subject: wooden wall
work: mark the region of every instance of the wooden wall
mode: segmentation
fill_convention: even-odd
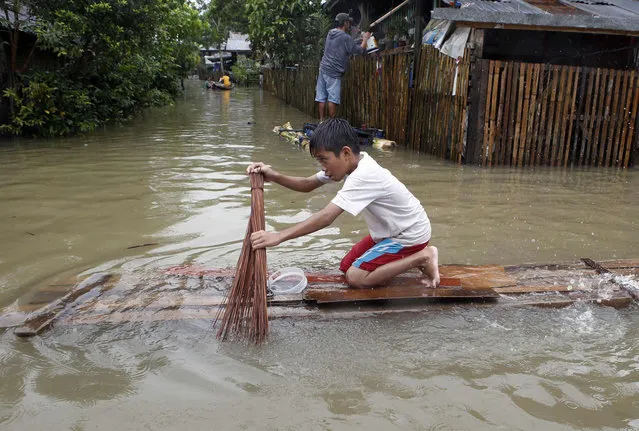
[[[487,85],[481,159],[483,165],[546,166],[608,166],[627,167],[636,137],[635,127],[639,100],[639,78],[636,70],[623,70],[481,60],[488,63]]]
[[[412,149],[453,160],[461,164],[466,138],[466,124],[469,82],[469,55],[467,51],[459,64],[452,58],[442,54],[430,45],[425,45],[416,59],[415,82],[411,106],[410,129],[410,135],[407,144]]]

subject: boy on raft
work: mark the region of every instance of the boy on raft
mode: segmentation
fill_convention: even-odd
[[[247,173],[263,173],[265,181],[271,181],[294,191],[309,192],[327,183],[344,181],[342,188],[327,206],[304,221],[279,232],[257,231],[250,236],[253,249],[276,246],[285,241],[315,232],[332,224],[344,210],[354,216],[362,214],[370,233],[354,246],[341,261],[340,268],[351,288],[369,288],[383,286],[394,277],[413,268],[419,268],[423,275],[422,282],[426,287],[433,288],[439,286],[438,251],[436,247],[428,245],[431,235],[430,221],[421,203],[395,176],[378,164],[365,152],[360,151],[357,135],[346,120],[333,118],[325,121],[316,128],[310,140],[310,153],[322,165],[322,171],[309,177],[292,177],[277,172],[272,167],[261,162],[251,164],[247,169]]]

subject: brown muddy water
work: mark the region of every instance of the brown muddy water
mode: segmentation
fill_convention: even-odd
[[[17,339],[9,329],[0,331],[0,430],[342,429],[525,430],[639,429],[639,306],[618,310],[581,303],[561,310],[463,306],[431,307],[423,313],[347,320],[273,320],[269,342],[262,347],[217,342],[208,320],[60,326],[30,340]],[[244,170],[249,161],[263,160],[290,174],[309,175],[319,168],[309,155],[274,136],[271,128],[290,120],[295,127],[312,119],[260,90],[239,88],[231,92],[212,92],[191,81],[183,98],[174,106],[149,112],[127,125],[101,130],[89,136],[55,140],[7,142],[0,146],[0,307],[16,307],[41,287],[101,271],[123,274],[138,282],[156,279],[164,267],[187,264],[216,268],[235,265],[249,216],[250,194]],[[580,258],[639,258],[639,172],[635,170],[596,169],[483,169],[459,166],[399,149],[393,152],[370,151],[372,156],[402,179],[423,203],[433,223],[433,243],[439,247],[441,263],[502,264],[567,262]],[[298,266],[308,269],[333,269],[350,246],[366,233],[363,221],[343,214],[334,226],[268,251],[269,267]],[[265,190],[267,227],[275,230],[302,220],[329,202],[339,186],[326,186],[310,195],[296,194],[271,185]],[[158,245],[127,249],[147,242]]]

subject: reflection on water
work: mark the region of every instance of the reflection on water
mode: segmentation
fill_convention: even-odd
[[[356,428],[469,429],[639,429],[639,321],[636,307],[625,311],[580,305],[561,310],[512,309],[440,306],[420,314],[356,320],[274,320],[269,343],[261,348],[232,343],[218,344],[208,321],[138,323],[57,328],[34,340],[17,340],[9,331],[0,334],[0,427],[8,429],[94,429],[257,428],[328,429]],[[119,283],[141,291],[160,284],[159,269],[186,263],[221,268],[235,265],[249,216],[250,192],[243,170],[250,161],[263,160],[292,175],[309,175],[318,167],[311,157],[274,136],[271,128],[289,121],[298,126],[309,118],[259,90],[209,91],[192,81],[185,96],[176,106],[148,112],[131,124],[106,129],[86,137],[6,143],[0,150],[0,306],[18,303],[40,288],[61,289],[77,274],[111,270],[121,276]],[[423,201],[433,224],[433,243],[439,246],[443,263],[509,263],[571,261],[584,256],[596,259],[637,258],[636,214],[639,209],[639,177],[635,170],[587,169],[482,169],[458,166],[401,150],[370,153],[393,172]],[[366,233],[362,220],[343,214],[335,226],[268,251],[269,267],[296,266],[319,270],[336,265],[351,245]],[[312,194],[295,194],[269,184],[265,192],[267,225],[276,230],[302,220],[328,203],[339,186],[326,186]],[[198,289],[198,279],[183,286],[165,285],[167,294],[177,288]],[[128,249],[148,242],[158,245]]]

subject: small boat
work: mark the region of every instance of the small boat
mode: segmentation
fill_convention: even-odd
[[[210,88],[214,90],[227,90],[225,91],[232,90],[235,86],[236,85],[232,83],[230,87],[228,87],[218,82],[212,82],[212,86]]]
[[[269,318],[352,318],[440,309],[449,305],[519,307],[563,307],[582,302],[618,308],[626,307],[639,299],[639,259],[616,260],[595,262],[586,258],[574,263],[541,265],[531,264],[509,266],[495,265],[440,265],[441,284],[439,288],[426,288],[419,282],[420,272],[409,272],[393,279],[388,285],[372,289],[348,289],[342,274],[331,272],[306,272],[307,286],[303,293],[274,296],[268,300]],[[165,269],[151,280],[134,281],[128,277],[98,273],[82,280],[69,280],[69,285],[76,284],[70,291],[60,291],[60,284],[42,286],[27,300],[0,311],[0,328],[13,328],[16,335],[25,337],[37,335],[53,325],[119,324],[126,322],[148,322],[168,320],[215,319],[225,303],[223,294],[231,285],[234,274],[233,268],[222,269],[187,266],[178,266]]]

